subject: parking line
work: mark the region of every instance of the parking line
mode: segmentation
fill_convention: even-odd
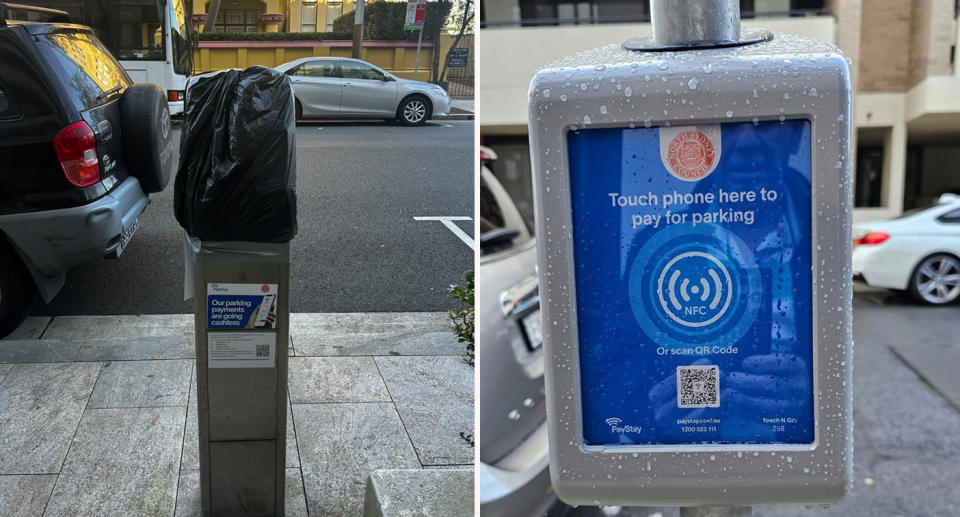
[[[467,234],[460,228],[453,223],[453,221],[468,221],[472,220],[472,217],[462,216],[422,216],[412,218],[417,221],[439,221],[453,233],[471,249],[475,251],[475,244],[474,239]]]

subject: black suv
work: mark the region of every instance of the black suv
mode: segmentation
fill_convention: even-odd
[[[163,90],[155,85],[133,85],[128,75],[87,26],[65,24],[6,22],[0,17],[0,337],[10,333],[30,311],[39,293],[47,303],[58,293],[70,268],[103,257],[119,257],[131,239],[150,193],[162,191],[168,182],[174,159],[168,108]]]

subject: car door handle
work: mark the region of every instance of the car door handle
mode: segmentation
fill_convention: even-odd
[[[353,84],[348,82],[346,83],[342,83],[344,87],[345,86],[353,86]]]

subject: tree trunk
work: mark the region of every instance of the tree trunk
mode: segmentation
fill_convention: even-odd
[[[206,33],[213,32],[215,23],[218,13],[220,5],[220,0],[211,0],[207,11],[207,17],[203,28],[203,32]]]
[[[472,0],[467,0],[464,10],[464,13],[461,25],[457,35],[452,44],[450,50],[456,48],[464,33],[473,15],[471,8]],[[444,81],[448,66],[449,56],[449,52],[445,59],[443,68],[440,74],[438,82],[442,83]]]

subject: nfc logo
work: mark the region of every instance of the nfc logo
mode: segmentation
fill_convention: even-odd
[[[676,256],[665,265],[658,278],[657,293],[664,312],[670,319],[686,327],[701,327],[714,323],[725,314],[730,305],[732,294],[732,281],[726,266],[714,256],[701,251],[689,251]]]

